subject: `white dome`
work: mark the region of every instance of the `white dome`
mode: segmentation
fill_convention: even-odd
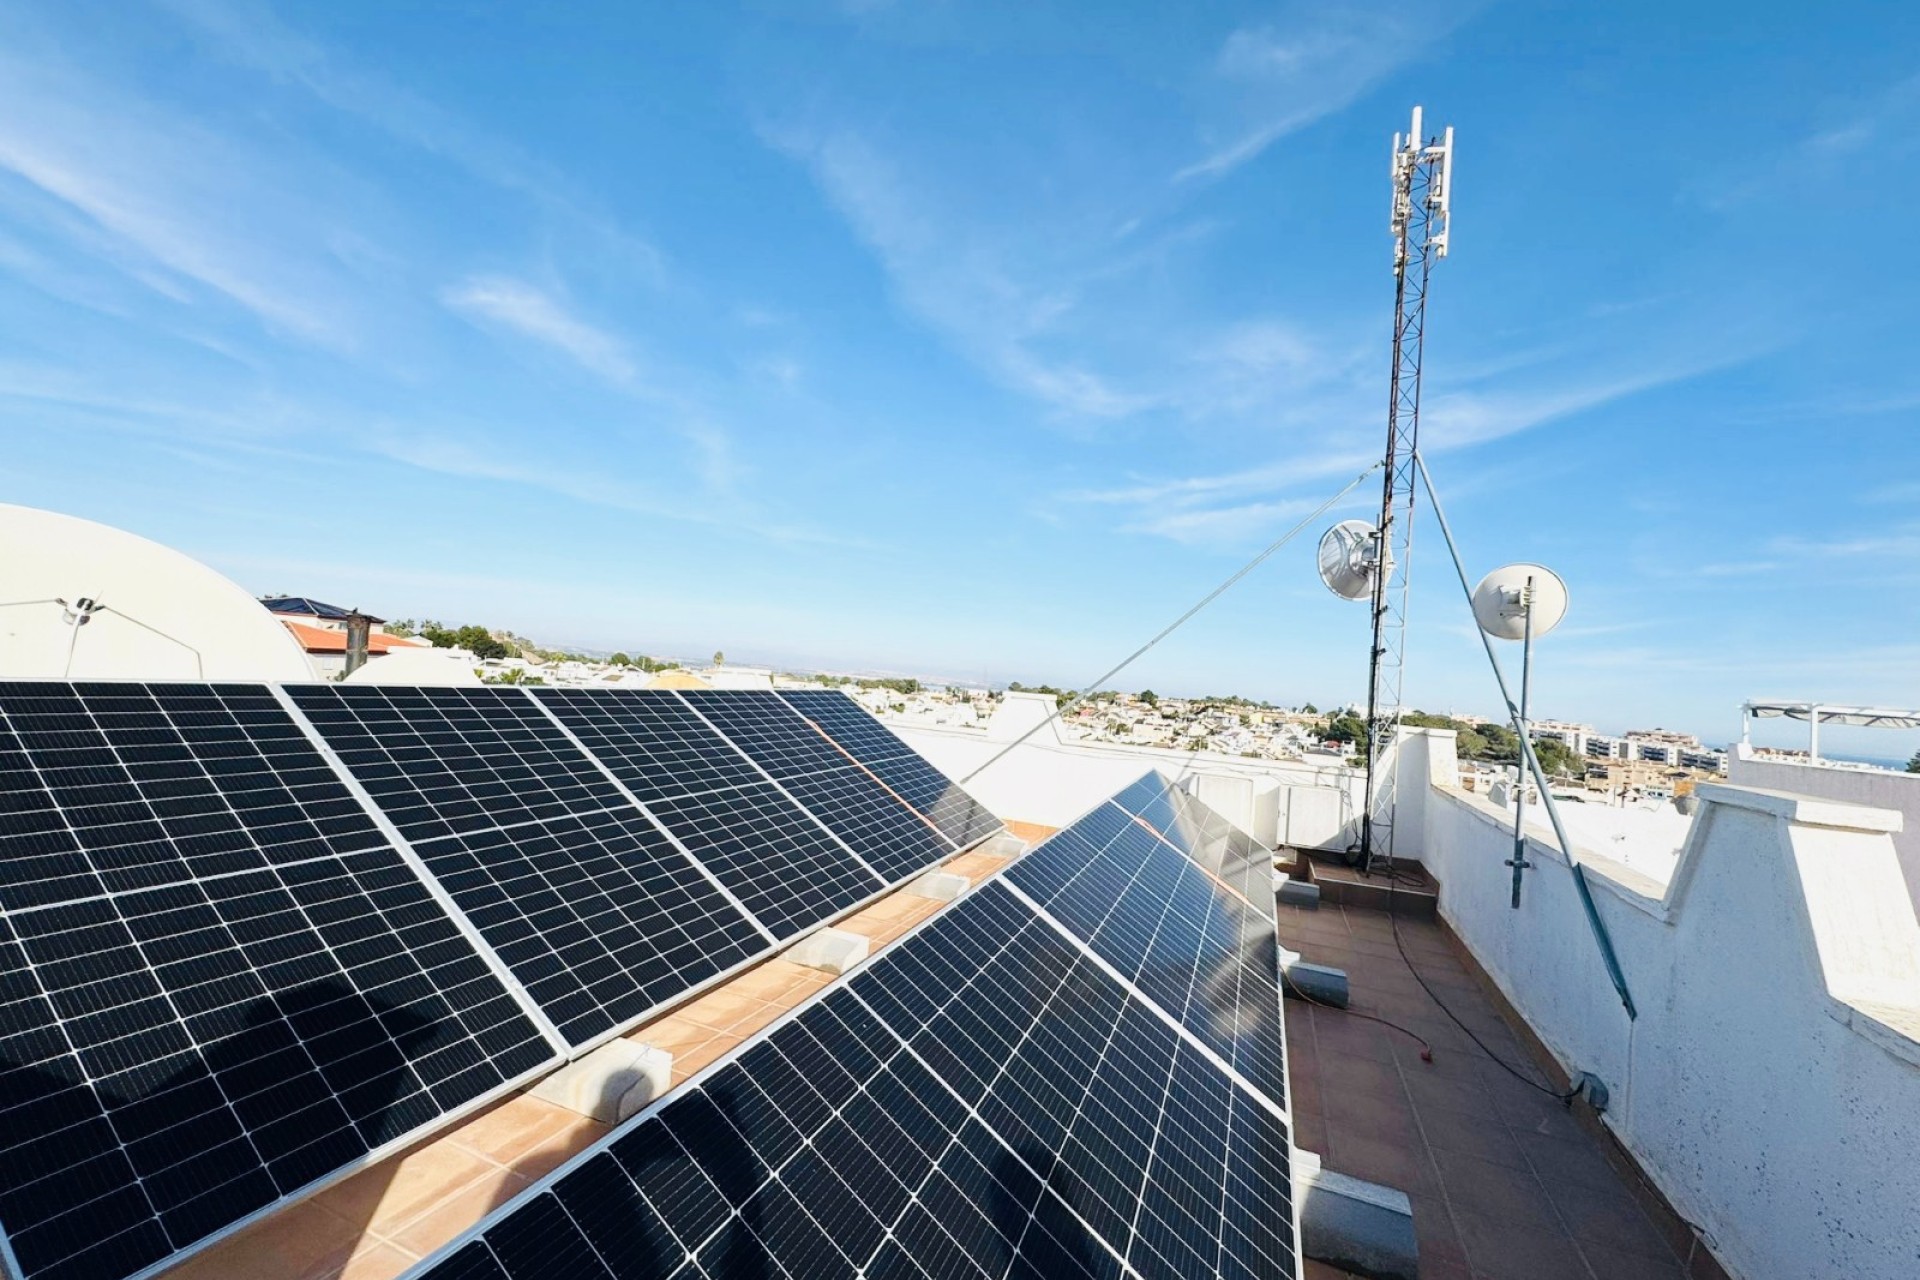
[[[79,518],[21,506],[0,504],[0,676],[90,679],[301,681],[315,678],[303,650],[281,623],[245,590],[208,567],[180,553],[127,532]],[[81,599],[93,601],[96,609],[78,627],[71,622]]]

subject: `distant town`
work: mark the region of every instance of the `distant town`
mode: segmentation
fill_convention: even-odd
[[[635,687],[730,688],[840,687],[878,716],[903,722],[982,731],[1009,694],[1051,694],[1064,708],[1062,732],[1081,741],[1269,760],[1354,757],[1364,753],[1367,734],[1364,708],[1353,705],[1287,707],[1234,695],[1193,697],[1101,690],[1071,705],[1074,690],[1012,682],[1004,689],[902,676],[785,670],[729,663],[723,651],[702,660],[625,652],[599,653],[547,648],[524,636],[473,624],[450,626],[432,620],[373,621],[372,662],[400,647],[429,647],[470,655],[481,680],[489,683]],[[1566,785],[1617,797],[1668,798],[1727,773],[1727,753],[1689,734],[1657,728],[1607,735],[1584,723],[1540,719],[1529,727],[1542,767]],[[1458,752],[1469,777],[1510,772],[1520,755],[1510,726],[1477,715],[1408,712],[1406,724],[1456,731]],[[345,660],[338,639],[341,619],[300,611],[301,598],[273,596],[265,601],[297,635],[329,632],[308,649],[320,671]],[[1805,753],[1761,749],[1759,754],[1791,758]]]

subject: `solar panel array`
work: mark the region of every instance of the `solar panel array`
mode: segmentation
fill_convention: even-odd
[[[916,753],[882,723],[837,692],[804,690],[784,693],[785,700],[835,742],[851,758],[882,781],[901,800],[930,820],[947,839],[964,848],[1000,829],[1001,822],[958,785]]]
[[[1170,932],[1185,929],[1190,881],[1162,863],[1162,851],[1227,900],[1246,902],[1146,828],[1144,811],[1206,824],[1157,779],[1128,802],[1105,804],[880,956],[861,971],[499,1211],[428,1266],[433,1280],[528,1280],[532,1277],[891,1277],[1293,1277],[1296,1273],[1288,1120],[1280,1099],[1228,1064],[1180,1013],[1133,982],[1107,958],[1111,934],[1081,935],[1020,887],[1014,873],[1034,868],[1063,885],[1106,875],[1122,897],[1140,870],[1086,856],[1123,840],[1172,883],[1183,904]],[[1271,969],[1276,959],[1256,948],[1236,953],[1242,969]],[[1181,987],[1186,1002],[1209,998],[1204,984]],[[1267,1014],[1278,1037],[1278,991]]]
[[[781,722],[796,755],[833,750],[842,764],[801,775],[831,800],[832,816],[816,815],[677,696],[476,689],[24,682],[0,684],[0,1263],[34,1280],[112,1280],[155,1265],[556,1064],[561,1044],[578,1051],[955,850],[870,772],[850,763],[810,718]],[[884,847],[884,830],[911,833],[911,854]],[[854,837],[888,856],[872,867]]]
[[[1008,872],[1009,879],[1266,1095],[1284,1102],[1285,1081],[1271,861],[1244,857],[1228,866],[1221,844],[1198,839],[1210,819],[1225,821],[1153,773],[1047,842],[1049,857],[1026,859]],[[1245,896],[1254,873],[1264,874],[1264,898],[1257,903]]]
[[[570,1043],[584,1045],[753,955],[767,942],[744,913],[624,796],[616,784],[532,701],[517,690],[318,685],[289,688],[289,694]]]
[[[554,1049],[268,690],[257,685],[0,684],[0,1219],[20,1271],[35,1278],[124,1277],[557,1059]]]
[[[898,876],[884,877],[836,835],[824,818],[808,812],[674,693],[667,691],[600,691],[542,690],[538,698],[701,863],[708,867],[775,937],[791,936],[866,899]],[[820,742],[820,736],[803,721],[784,727],[801,750]],[[904,870],[922,869],[936,858],[929,854],[912,861]]]

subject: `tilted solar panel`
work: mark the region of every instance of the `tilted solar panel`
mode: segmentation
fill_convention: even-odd
[[[1291,1277],[1296,1274],[1287,1121],[1273,1102],[1224,1072],[1208,1049],[1143,1003],[1084,947],[997,881],[972,894],[834,990],[508,1206],[428,1266],[434,1280],[530,1280],[534,1277],[936,1277]]]
[[[698,691],[680,695],[697,712],[838,836],[890,885],[951,855],[956,849],[926,815],[919,813],[867,768],[771,691]]]
[[[593,690],[555,687],[531,690],[641,801],[764,783],[764,774],[672,692],[661,690]]]
[[[18,1269],[32,1280],[118,1278],[156,1263],[558,1060],[557,1055],[487,961],[435,899],[267,688],[260,686],[0,683],[0,1224]]]
[[[674,844],[524,691],[512,689],[419,689],[318,685],[289,687],[288,693],[569,1042],[578,1047],[629,1024],[762,950],[772,941],[686,851]]]
[[[795,690],[780,695],[884,785],[895,797],[922,815],[959,848],[966,848],[1000,830],[1003,824],[963,788],[894,735],[891,730],[841,692],[828,690]]]
[[[924,830],[915,831],[897,848],[867,838],[874,825],[835,824],[807,810],[805,798],[784,790],[672,691],[538,690],[539,701],[777,938],[788,938],[857,904],[906,873],[894,864],[908,858],[915,870],[933,860],[923,853]],[[786,726],[791,735],[818,738],[804,722]]]
[[[783,690],[780,696],[799,713],[816,724],[835,741],[858,759],[866,763],[910,756],[917,754],[884,724],[841,691],[827,690]]]
[[[1006,873],[1009,879],[1268,1096],[1285,1102],[1283,1031],[1270,866],[1266,871],[1265,909],[1256,906],[1244,894],[1247,881],[1233,886],[1164,839],[1140,816],[1143,811],[1173,825],[1186,798],[1171,799],[1169,786],[1155,774],[1154,785],[1122,792],[1134,811],[1123,809],[1117,799],[1046,841]]]

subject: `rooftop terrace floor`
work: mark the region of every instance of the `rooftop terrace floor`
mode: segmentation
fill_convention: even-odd
[[[1385,913],[1325,903],[1318,910],[1279,906],[1279,937],[1309,961],[1344,968],[1349,975],[1352,1009],[1400,1022],[1432,1043],[1434,1062],[1422,1062],[1419,1043],[1397,1031],[1334,1009],[1286,1000],[1295,1142],[1321,1155],[1328,1169],[1403,1190],[1412,1200],[1422,1280],[1671,1280],[1720,1274],[1703,1249],[1689,1270],[1690,1233],[1637,1179],[1607,1138],[1561,1103],[1522,1083],[1488,1060],[1426,994],[1401,958]],[[1549,1084],[1535,1058],[1441,924],[1401,918],[1400,941],[1428,984],[1491,1050],[1543,1088]],[[1320,1280],[1346,1274],[1311,1262],[1305,1275]]]

